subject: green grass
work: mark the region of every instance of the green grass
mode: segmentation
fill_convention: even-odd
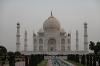
[[[76,65],[77,66],[87,66],[79,63],[77,63],[73,61],[67,60],[69,62]]]
[[[39,66],[47,66],[47,60],[43,60],[42,62],[37,65]]]

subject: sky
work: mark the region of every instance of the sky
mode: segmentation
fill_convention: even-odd
[[[28,50],[31,51],[33,50],[32,36],[33,32],[38,32],[38,30],[42,27],[45,20],[50,16],[50,12],[52,11],[53,12],[53,16],[57,18],[57,19],[60,23],[61,24],[61,28],[64,28],[67,33],[70,32],[71,32],[71,36],[72,42],[71,47],[72,45],[72,50],[75,50],[75,33],[77,29],[79,33],[79,49],[82,50],[83,50],[84,46],[83,42],[84,38],[84,22],[87,22],[88,24],[88,41],[92,40],[93,41],[95,42],[100,41],[100,0],[0,0],[0,45],[2,45],[6,47],[8,51],[15,51],[16,49],[16,24],[18,21],[21,25],[21,50],[23,50],[24,42],[24,33],[26,29],[28,33]]]

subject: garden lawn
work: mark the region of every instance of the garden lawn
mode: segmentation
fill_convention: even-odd
[[[47,66],[47,60],[44,60],[37,65],[39,66]]]

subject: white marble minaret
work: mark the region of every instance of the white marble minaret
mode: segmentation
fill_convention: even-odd
[[[16,40],[16,51],[20,51],[20,23],[18,21],[17,25],[17,29]]]
[[[88,51],[88,40],[87,29],[87,23],[85,21],[84,26],[84,51]]]
[[[25,33],[24,42],[24,50],[26,53],[27,49],[27,31],[25,29]]]
[[[79,38],[78,30],[76,30],[76,51],[80,50],[79,49],[79,39],[78,36]]]
[[[68,50],[71,50],[71,33],[68,33]]]

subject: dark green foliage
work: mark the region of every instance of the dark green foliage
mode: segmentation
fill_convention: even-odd
[[[6,56],[5,54],[4,57],[3,55],[0,61],[2,61],[2,64],[1,62],[2,66],[5,64]]]
[[[16,53],[15,51],[15,57],[20,57],[21,55],[21,53],[17,51]]]
[[[28,60],[29,60],[28,56],[25,56],[25,66],[28,66]]]
[[[75,54],[77,55],[73,54],[69,54],[68,56],[67,54],[67,59],[73,61],[77,63],[80,63],[87,66],[96,66],[96,61],[97,63],[98,61],[99,65],[100,66],[100,59],[100,55],[94,54],[81,55]],[[77,62],[79,61],[78,58],[79,58],[81,62]]]
[[[5,64],[6,57],[7,51],[7,50],[4,46],[0,46],[0,52],[1,60],[0,61],[2,61],[1,65],[2,64],[2,66],[3,66],[3,64]]]
[[[90,58],[89,65],[90,66],[92,66],[92,55],[89,55],[89,60]]]
[[[6,55],[7,51],[7,50],[4,46],[0,46],[0,56],[2,56]]]
[[[100,42],[97,42],[96,47],[97,53],[100,53]]]
[[[90,40],[89,48],[90,50],[94,50],[95,43],[91,41]]]
[[[91,42],[90,40],[89,49],[94,51],[94,52],[96,55],[99,51],[100,53],[100,42],[98,42],[95,44],[92,40]]]
[[[29,66],[37,66],[37,64],[41,62],[43,59],[44,61],[44,55],[40,54],[36,54],[38,55],[30,55],[29,58]]]
[[[36,57],[33,55],[32,54],[29,58],[29,66],[37,66],[37,64]]]
[[[74,54],[69,54],[67,58],[69,59],[67,60],[75,61],[76,59],[74,58],[76,58]]]
[[[96,57],[97,56],[93,55],[93,64],[91,65],[96,66]]]
[[[81,64],[85,65],[86,63],[86,59],[85,55],[82,55],[81,60]]]
[[[8,52],[7,54],[8,56],[9,66],[15,66],[15,54],[12,52]]]
[[[76,62],[80,63],[79,60],[79,54],[76,54],[75,58]]]
[[[98,55],[98,60],[99,66],[100,66],[100,55]]]
[[[75,62],[80,63],[79,58],[79,54],[73,55],[75,54],[69,54],[68,56],[67,54],[67,59]]]
[[[98,61],[99,65],[100,66],[100,57]]]
[[[87,54],[86,57],[86,65],[89,66],[89,60],[90,62],[89,58],[89,54]]]

